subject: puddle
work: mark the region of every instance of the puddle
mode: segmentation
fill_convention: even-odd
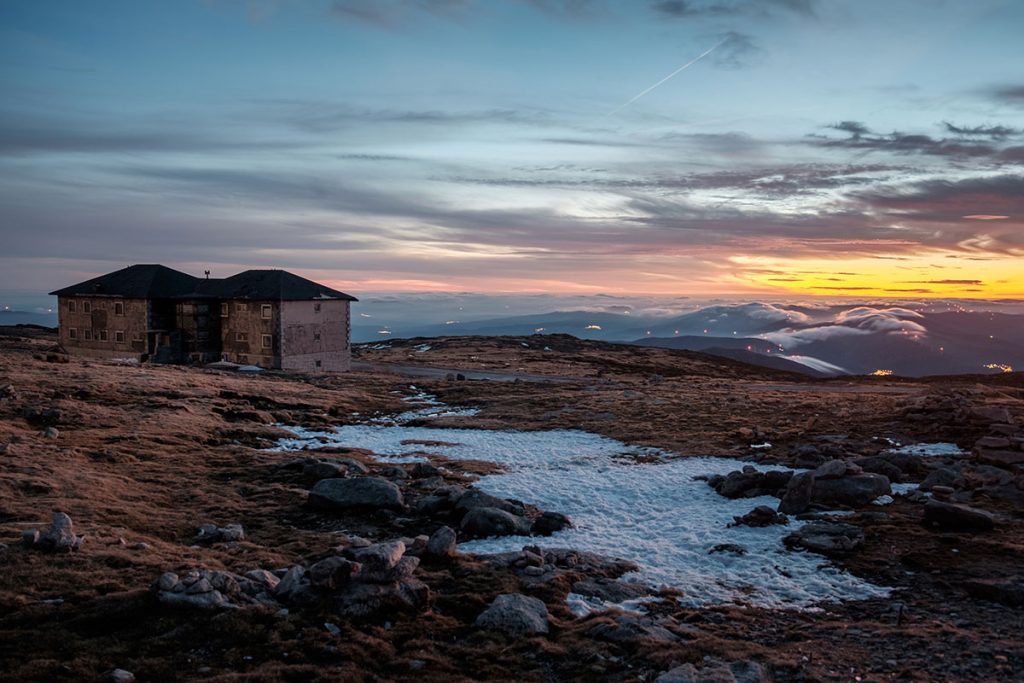
[[[965,452],[955,444],[951,443],[918,443],[890,449],[886,453],[915,455],[920,456],[958,456],[965,455]]]
[[[702,457],[678,458],[669,453],[631,446],[596,434],[569,430],[526,432],[404,426],[394,423],[341,426],[336,432],[312,432],[293,428],[297,437],[280,442],[283,451],[337,445],[369,449],[388,461],[411,462],[422,458],[411,454],[426,451],[457,460],[470,459],[500,463],[507,471],[482,478],[474,485],[492,494],[520,500],[571,516],[577,526],[543,539],[508,537],[470,541],[459,545],[462,551],[480,553],[515,551],[530,543],[590,551],[635,561],[641,569],[625,579],[678,588],[686,592],[685,605],[741,603],[774,608],[807,608],[820,601],[884,597],[889,591],[834,568],[820,555],[786,551],[781,540],[802,523],[758,529],[726,526],[734,519],[759,505],[777,506],[778,499],[765,497],[732,501],[718,495],[704,482],[691,479],[698,474],[725,474],[751,463],[722,458]],[[727,552],[709,553],[716,545],[739,544],[747,550],[742,556]],[[409,441],[439,443],[426,447]],[[646,456],[642,465],[634,462],[639,455]]]

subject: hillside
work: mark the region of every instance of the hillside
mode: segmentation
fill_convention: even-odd
[[[815,379],[694,352],[578,340],[567,336],[398,340],[355,348],[360,371],[344,375],[237,374],[192,367],[110,364],[48,354],[53,337],[0,335],[0,531],[5,569],[0,589],[0,656],[9,680],[105,680],[115,668],[131,671],[140,680],[612,680],[652,680],[671,670],[759,672],[763,680],[1008,680],[1024,667],[1019,631],[1020,554],[1024,549],[1024,476],[1015,461],[1024,438],[1024,382],[1019,374],[914,380],[879,378]],[[619,520],[614,531],[627,555],[632,540],[667,532],[646,510],[662,509],[671,519],[665,548],[686,543],[702,514],[682,496],[667,509],[645,497],[647,472],[661,497],[685,486],[705,508],[728,503],[741,513],[783,494],[770,475],[739,471],[745,463],[763,470],[826,467],[821,483],[885,471],[904,493],[885,506],[852,502],[790,514],[786,527],[719,527],[708,532],[771,551],[701,550],[695,556],[733,573],[758,562],[790,587],[780,593],[753,574],[737,574],[743,585],[691,584],[646,585],[644,564],[658,561],[657,545],[623,559],[562,545],[578,533],[558,525],[566,509],[585,533],[588,501],[574,499],[570,477],[586,476]],[[848,525],[855,547],[818,555],[772,540],[802,529],[807,515]],[[538,600],[545,613],[533,634],[480,617],[501,594],[521,594]],[[941,482],[930,496],[978,510],[997,530],[921,523],[930,499],[916,485],[927,478]],[[382,497],[357,507],[325,507],[328,483],[371,480]],[[487,539],[477,526],[478,509],[503,511],[536,534]],[[736,473],[704,481],[663,478],[685,460],[711,463]],[[445,526],[456,530],[461,549],[510,542],[516,551],[498,555],[434,550]],[[812,597],[827,582],[847,598],[779,609],[767,605],[794,592]],[[953,442],[968,451],[925,456],[890,451],[894,442]],[[75,522],[67,545],[47,546],[46,531],[58,510]],[[535,477],[519,497],[488,487],[517,471]],[[556,442],[577,449],[569,460],[552,463],[538,452]],[[458,438],[485,445],[469,454],[431,433]],[[26,547],[20,539],[35,528],[45,537]],[[408,377],[416,369],[439,369],[436,377]],[[629,600],[655,598],[639,613]],[[393,447],[413,458],[382,458]],[[496,379],[459,380],[471,372]]]

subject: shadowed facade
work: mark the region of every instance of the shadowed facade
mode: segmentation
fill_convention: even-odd
[[[205,362],[224,360],[270,368],[305,371],[347,371],[350,367],[350,303],[356,298],[282,270],[249,270],[224,279],[198,278],[158,264],[135,265],[52,292],[58,298],[60,342],[68,351],[78,355],[106,358],[133,358],[168,363]]]

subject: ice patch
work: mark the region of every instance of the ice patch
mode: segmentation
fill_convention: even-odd
[[[429,450],[454,460],[471,459],[500,463],[506,471],[481,478],[476,485],[490,494],[516,499],[570,515],[577,526],[546,539],[531,539],[521,536],[476,540],[459,545],[462,551],[480,553],[515,551],[532,542],[551,547],[569,547],[635,561],[641,568],[626,578],[654,585],[670,585],[686,592],[686,605],[741,603],[776,608],[810,607],[820,601],[882,597],[890,592],[829,565],[821,555],[786,551],[781,540],[802,523],[762,528],[728,527],[734,516],[745,514],[758,505],[777,506],[778,500],[770,497],[730,500],[720,496],[703,481],[693,481],[695,475],[728,473],[750,463],[729,459],[706,457],[679,458],[662,451],[636,447],[595,434],[569,430],[525,432],[366,424],[342,426],[334,433],[295,431],[299,438],[280,442],[283,449],[337,445],[369,449],[385,460],[410,461],[421,448],[401,441],[432,441],[455,445],[430,445]],[[726,543],[743,545],[746,554],[708,553],[714,546]],[[634,463],[637,455],[662,455],[653,462]]]
[[[965,455],[964,451],[955,444],[951,443],[918,443],[890,449],[886,452],[893,454],[905,454],[921,456],[960,456]]]
[[[414,347],[414,350],[419,353],[423,353],[429,351],[433,348],[430,344],[421,344]]]

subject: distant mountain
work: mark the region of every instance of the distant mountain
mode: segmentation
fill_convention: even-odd
[[[58,317],[56,313],[42,313],[13,310],[0,310],[0,326],[29,325],[39,325],[45,327],[55,328],[58,324]]]

